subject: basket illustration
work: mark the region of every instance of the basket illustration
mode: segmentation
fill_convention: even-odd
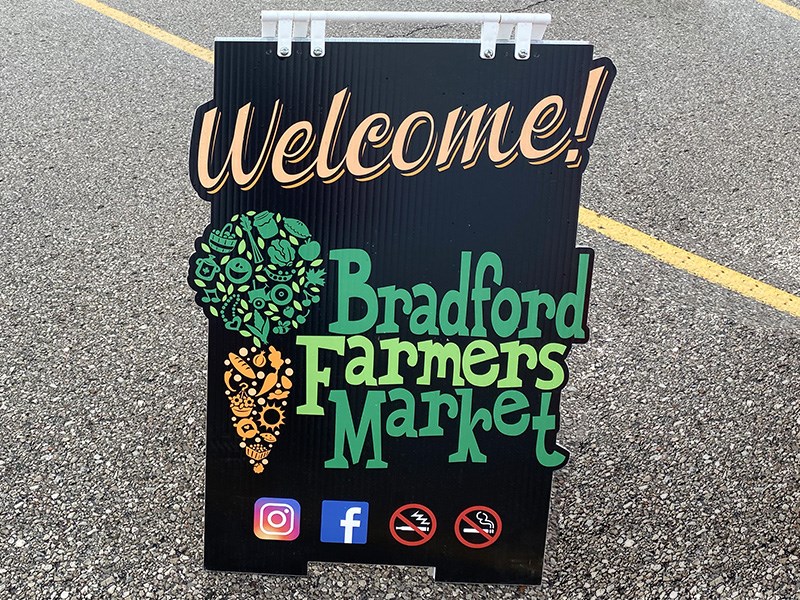
[[[245,452],[248,457],[257,461],[261,461],[269,455],[270,449],[261,444],[254,444],[245,448]]]
[[[209,245],[214,251],[226,254],[232,251],[238,241],[232,232],[232,223],[228,223],[220,230],[213,230],[209,235]]]

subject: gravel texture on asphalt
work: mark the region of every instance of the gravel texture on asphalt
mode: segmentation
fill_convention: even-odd
[[[544,580],[541,587],[460,586],[435,583],[424,568],[312,564],[307,579],[206,572],[202,569],[206,323],[185,281],[186,261],[208,218],[208,206],[196,197],[185,174],[193,109],[211,97],[213,67],[71,2],[33,0],[0,13],[0,204],[2,211],[0,317],[0,474],[0,598],[565,598],[800,598],[800,322],[580,228],[579,243],[597,249],[589,322],[592,340],[573,349],[558,441],[571,450],[571,461],[554,479]],[[553,1],[529,4],[469,2],[303,2],[292,7],[415,10],[548,10],[556,18],[547,38],[590,39],[620,70],[600,126],[584,186],[584,203],[593,209],[793,293],[800,292],[798,70],[800,23],[752,1],[703,3]],[[163,3],[152,0],[119,0],[112,5],[207,47],[215,35],[256,35],[261,5],[250,1]],[[371,35],[475,36],[469,28],[423,28],[371,27]],[[365,32],[363,28],[338,28],[343,36]]]

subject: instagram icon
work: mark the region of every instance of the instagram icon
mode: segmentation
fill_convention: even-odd
[[[255,535],[260,539],[269,540],[291,541],[298,537],[300,525],[300,505],[296,500],[283,498],[260,498],[254,503],[254,522],[253,526]]]

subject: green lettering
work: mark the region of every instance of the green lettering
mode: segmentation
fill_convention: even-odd
[[[449,290],[444,295],[439,310],[439,321],[442,334],[448,336],[458,335],[463,336],[469,335],[469,330],[466,325],[468,293],[471,265],[471,252],[462,252],[459,273],[459,290]],[[456,321],[450,322],[450,313],[453,306],[456,310]]]
[[[438,334],[438,329],[436,325],[436,317],[437,295],[435,289],[429,284],[421,283],[413,286],[412,291],[415,298],[420,297],[427,299],[427,303],[415,307],[410,316],[409,330],[416,335],[422,335],[427,334],[434,335]]]
[[[337,320],[329,325],[330,333],[351,334],[366,332],[374,326],[378,316],[378,307],[377,298],[374,290],[367,282],[371,272],[371,260],[369,254],[361,249],[336,249],[329,252],[330,260],[338,262],[337,297]],[[355,320],[350,320],[350,315],[352,311],[351,301],[361,301],[365,308],[365,315]]]
[[[517,390],[509,390],[500,394],[496,399],[493,411],[493,419],[497,430],[502,434],[508,436],[520,436],[528,427],[530,419],[530,415],[526,413],[519,416],[518,420],[513,423],[509,423],[504,420],[504,417],[513,413],[529,408],[529,402],[526,396],[521,392]]]
[[[414,426],[415,416],[415,398],[413,394],[404,388],[394,388],[389,393],[389,401],[403,401],[405,406],[393,410],[388,416],[386,420],[386,431],[389,436],[396,437],[405,436],[411,438],[417,438],[417,432]]]
[[[375,362],[374,349],[372,342],[364,336],[359,335],[347,338],[347,346],[351,349],[359,349],[363,351],[363,356],[358,356],[348,359],[345,371],[345,378],[348,384],[355,386],[363,385],[372,386],[377,385],[377,381],[374,375],[374,366]]]
[[[588,296],[589,282],[593,257],[593,252],[580,252],[578,260],[578,272],[575,292],[564,293],[558,304],[555,322],[557,331],[560,338],[565,339],[585,340],[588,336],[584,326],[585,316],[585,307]],[[567,324],[567,315],[571,308],[572,323]]]
[[[531,370],[535,369],[538,361],[537,353],[534,347],[530,345],[516,341],[512,342],[505,342],[500,345],[500,351],[508,355],[506,363],[507,367],[506,377],[500,380],[497,384],[499,388],[514,388],[521,387],[523,383],[521,378],[518,376],[519,368],[519,360],[523,355],[527,359],[525,364],[527,368]]]
[[[382,334],[387,333],[399,333],[399,327],[396,322],[396,303],[398,300],[402,301],[402,312],[407,315],[411,314],[413,307],[412,295],[407,290],[394,286],[386,286],[377,289],[378,297],[385,299],[384,305],[385,309],[384,321],[376,329],[376,333]]]
[[[497,254],[490,252],[486,252],[481,254],[476,266],[475,279],[474,287],[471,293],[471,299],[474,305],[474,317],[475,323],[471,331],[471,337],[487,337],[487,332],[483,322],[483,303],[491,297],[491,293],[489,288],[484,287],[484,282],[487,269],[491,267],[493,272],[492,281],[497,285],[501,285],[503,270],[501,258]]]
[[[551,319],[555,317],[556,311],[556,304],[554,298],[548,293],[543,293],[538,290],[527,291],[522,293],[522,301],[528,304],[527,321],[526,327],[520,331],[518,336],[520,339],[529,338],[541,338],[542,332],[538,326],[539,312],[540,306],[545,306],[545,317]]]
[[[441,406],[447,405],[447,416],[453,419],[458,416],[458,405],[455,399],[452,395],[439,392],[439,391],[422,392],[421,398],[422,402],[428,403],[428,422],[426,426],[419,430],[419,436],[431,436],[436,437],[444,435],[444,431],[439,424],[441,416]]]
[[[418,343],[418,348],[419,352],[424,353],[424,361],[423,372],[416,381],[421,385],[430,385],[432,375],[434,358],[437,362],[437,369],[436,376],[440,379],[447,379],[447,365],[448,361],[452,363],[452,386],[464,385],[464,381],[460,373],[461,353],[459,346],[451,341],[444,344],[427,340]]]
[[[476,387],[487,387],[493,384],[497,379],[499,372],[499,365],[490,365],[485,374],[478,374],[473,369],[475,366],[487,361],[496,359],[498,356],[498,352],[494,344],[486,340],[474,340],[468,344],[464,351],[461,363],[464,376],[468,383]]]
[[[521,304],[519,296],[515,290],[511,288],[503,288],[498,293],[493,300],[491,308],[491,321],[493,329],[500,337],[507,338],[517,331],[521,318]],[[510,310],[509,315],[507,319],[503,319],[500,314],[501,308],[504,302],[509,304]]]
[[[340,355],[344,354],[345,337],[339,336],[310,336],[298,335],[296,339],[297,346],[306,346],[306,371],[305,378],[306,382],[305,397],[305,403],[296,408],[296,413],[300,415],[324,415],[324,409],[320,406],[318,401],[319,385],[330,386],[330,368],[326,367],[322,369],[319,368],[319,350],[323,349],[334,351]]]
[[[379,385],[401,385],[404,381],[399,372],[399,361],[400,353],[406,353],[406,358],[405,363],[411,367],[415,366],[418,361],[418,353],[416,347],[412,342],[404,341],[400,341],[398,338],[380,340],[380,347],[387,352],[387,371],[385,375],[379,378]]]
[[[532,418],[532,428],[535,432],[536,439],[535,446],[535,452],[537,461],[543,466],[547,468],[559,468],[567,461],[567,455],[556,449],[552,451],[548,451],[546,437],[549,432],[553,432],[553,443],[555,446],[555,433],[558,429],[558,424],[555,416],[548,413],[551,399],[551,392],[546,392],[541,395],[541,399],[539,415]]]
[[[565,380],[565,368],[562,364],[567,350],[567,346],[563,344],[553,342],[543,346],[539,352],[539,364],[551,373],[551,378],[547,379],[537,378],[535,385],[536,389],[549,391],[557,389],[562,386]],[[551,354],[556,354],[562,360],[555,360],[551,359]]]
[[[385,400],[385,392],[378,390],[372,390],[367,393],[357,431],[353,420],[349,401],[346,390],[331,390],[329,394],[329,401],[335,404],[334,456],[324,463],[325,468],[336,469],[349,468],[350,465],[344,455],[344,448],[346,442],[350,450],[350,456],[354,465],[360,461],[369,430],[371,430],[373,457],[366,461],[366,469],[387,468],[387,463],[382,460],[381,415],[381,407]]]
[[[483,431],[489,431],[492,426],[492,416],[488,409],[482,407],[477,409],[473,415],[472,408],[472,389],[464,388],[455,390],[462,398],[460,411],[459,426],[458,448],[456,452],[450,455],[448,459],[449,462],[466,462],[471,458],[471,462],[480,463],[485,463],[487,459],[486,455],[480,451],[474,432],[475,428],[480,421]]]

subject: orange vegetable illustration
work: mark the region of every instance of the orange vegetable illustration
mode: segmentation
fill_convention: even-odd
[[[265,378],[261,388],[256,396],[260,396],[271,390],[276,384],[278,380],[278,376],[277,372],[273,372],[268,374]]]
[[[251,379],[255,379],[256,375],[252,368],[241,358],[234,353],[232,351],[228,356],[228,357],[232,366],[241,374]]]
[[[233,372],[232,368],[231,370],[227,370],[224,375],[224,382],[226,387],[231,391],[236,391],[234,387],[231,386],[230,381],[232,377],[233,373]]]
[[[271,346],[266,350],[258,351],[256,347],[242,347],[236,352],[229,352],[225,364],[232,367],[222,374],[232,418],[232,426],[241,440],[239,445],[256,474],[264,473],[272,457],[273,447],[278,441],[288,408],[285,399],[289,397],[293,383],[291,378],[294,372],[289,358],[283,358],[280,351]],[[264,369],[269,364],[273,370]]]

